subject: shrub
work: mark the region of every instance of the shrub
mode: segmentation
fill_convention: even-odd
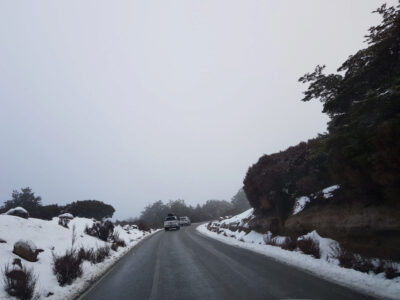
[[[111,239],[114,231],[114,226],[111,221],[107,221],[103,222],[97,222],[93,223],[92,227],[85,226],[85,233],[92,236],[96,237],[104,241],[107,241]]]
[[[111,246],[111,250],[116,251],[118,250],[118,246],[114,241]]]
[[[278,245],[272,234],[268,233],[270,234],[265,235],[263,239],[266,245],[277,246],[278,246]]]
[[[299,248],[304,254],[311,255],[316,258],[320,258],[320,248],[318,243],[311,238],[308,237],[308,238],[301,239],[297,241],[297,245]]]
[[[284,241],[281,245],[281,248],[287,250],[292,251],[296,249],[297,247],[297,239],[292,237],[286,237]]]
[[[58,223],[60,226],[67,228],[69,228],[69,226],[68,225],[70,220],[65,218],[59,218]]]
[[[377,274],[384,272],[385,272],[385,264],[383,260],[379,260],[379,263],[377,265],[373,270],[374,273]]]
[[[354,258],[352,262],[353,266],[352,266],[355,270],[366,273],[375,269],[374,265],[372,264],[371,259],[361,257],[360,255],[354,255]]]
[[[334,257],[338,259],[339,263],[340,266],[346,268],[352,268],[355,260],[354,254],[349,251],[345,249],[340,247],[341,246],[335,246],[337,247],[332,247],[331,249]]]
[[[141,220],[138,221],[134,224],[137,225],[138,229],[142,231],[150,231],[150,228],[147,223]]]
[[[106,218],[111,218],[116,210],[110,205],[97,200],[84,200],[82,201],[77,201],[69,204],[65,206],[65,211],[73,214],[74,216],[88,218],[94,218],[100,220]]]
[[[90,249],[86,249],[82,246],[77,252],[77,259],[81,261],[81,262],[86,261],[91,262],[89,263],[95,264],[103,262],[105,258],[109,257],[111,253],[111,248],[107,245],[103,247],[100,247],[95,250],[91,248]]]
[[[119,233],[116,231],[114,231],[112,238],[113,242],[111,248],[112,250],[117,251],[118,247],[126,247],[126,245],[125,240],[124,240],[119,237]]]
[[[82,265],[82,260],[76,251],[72,249],[67,250],[65,254],[61,256],[56,256],[53,252],[53,271],[56,276],[57,280],[61,286],[67,285],[71,284],[74,280],[82,275],[82,270],[81,263]]]
[[[95,253],[93,249],[92,248],[88,249],[86,249],[83,247],[82,247],[78,250],[77,254],[79,259],[83,261],[84,260],[88,261],[92,263],[94,263],[95,259]]]
[[[400,272],[398,272],[397,268],[393,262],[387,262],[385,265],[385,277],[388,279],[392,279],[396,277],[400,276]]]
[[[106,246],[97,248],[94,253],[94,259],[93,263],[100,263],[104,261],[105,259],[106,258],[110,256],[111,249],[107,244]]]
[[[35,288],[37,280],[37,276],[33,273],[33,269],[28,269],[24,266],[20,267],[15,266],[11,267],[7,264],[3,270],[3,278],[5,291],[11,296],[15,297],[22,300],[29,300],[38,297],[34,293]]]

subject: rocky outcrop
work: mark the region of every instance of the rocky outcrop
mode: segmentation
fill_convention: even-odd
[[[311,207],[298,214],[289,217],[284,224],[284,230],[287,235],[301,235],[316,230],[322,236],[332,238],[338,241],[347,248],[355,252],[369,256],[374,256],[399,260],[400,258],[400,209],[394,207],[378,206],[363,207],[360,205],[332,205]]]
[[[31,262],[35,262],[38,260],[37,257],[39,253],[43,252],[43,250],[41,249],[36,248],[35,244],[31,241],[27,240],[20,240],[14,244],[13,253],[21,257],[22,258]]]
[[[282,232],[281,223],[278,217],[269,217],[257,217],[253,219],[251,219],[248,223],[250,229],[260,233],[266,233],[269,231],[274,234],[278,234]]]

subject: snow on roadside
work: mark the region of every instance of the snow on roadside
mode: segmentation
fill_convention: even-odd
[[[243,230],[232,231],[227,228],[229,224],[236,223],[243,223],[243,218],[250,218],[254,210],[250,209],[240,215],[218,222],[222,225],[227,225],[225,228],[219,226],[220,233],[214,232],[207,229],[207,224],[200,225],[196,228],[200,233],[230,245],[247,249],[252,251],[272,258],[286,264],[305,270],[325,279],[354,289],[366,294],[392,299],[399,299],[400,291],[400,277],[390,280],[385,278],[383,274],[364,273],[351,269],[339,267],[337,259],[331,257],[332,250],[338,243],[331,239],[321,237],[316,231],[311,232],[299,238],[310,238],[319,243],[321,254],[321,259],[317,259],[297,251],[290,251],[274,246],[268,245],[264,242],[271,239],[278,245],[284,242],[285,237],[276,236],[272,238],[271,234],[263,234],[252,231],[247,233]]]
[[[90,226],[94,223],[91,219],[81,218],[75,218],[68,223],[69,228],[62,227],[58,223],[58,218],[54,218],[50,221],[31,218],[25,219],[19,217],[7,215],[0,215],[0,238],[6,241],[6,243],[0,243],[0,269],[4,268],[7,263],[11,264],[14,258],[20,257],[12,253],[14,243],[18,241],[27,239],[32,241],[38,249],[42,249],[45,251],[38,255],[38,262],[31,262],[21,259],[23,264],[29,268],[33,268],[34,272],[38,277],[38,281],[35,290],[39,295],[41,299],[71,299],[77,296],[92,280],[96,278],[104,272],[142,239],[155,232],[148,233],[132,228],[128,230],[124,229],[120,226],[116,226],[115,229],[119,234],[120,238],[125,240],[127,247],[123,248],[118,248],[118,251],[111,251],[111,256],[102,263],[94,264],[84,261],[82,267],[84,271],[82,277],[78,278],[70,285],[60,287],[53,272],[52,267],[53,260],[52,253],[59,255],[64,254],[66,250],[71,248],[72,234],[72,228],[75,227],[76,234],[75,249],[83,246],[86,248],[97,248],[105,245],[106,243],[94,237],[88,235],[84,233],[86,225]],[[4,290],[4,283],[2,279],[0,281],[0,299],[13,299]],[[55,294],[49,297],[46,297],[50,292]]]

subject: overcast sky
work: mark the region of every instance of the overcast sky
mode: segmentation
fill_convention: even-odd
[[[96,199],[112,204],[116,209],[116,218],[137,217],[146,204],[156,201],[181,198],[190,204],[204,203],[208,199],[230,199],[241,186],[248,167],[256,162],[261,155],[275,152],[313,137],[326,130],[327,117],[322,114],[320,102],[300,102],[304,88],[296,79],[319,64],[327,64],[329,71],[334,71],[347,57],[361,47],[368,28],[379,21],[378,16],[369,13],[384,2],[375,0],[237,1],[230,0],[134,1],[23,1],[1,0],[0,9],[0,202],[10,199],[11,190],[29,186],[42,197],[44,204],[58,203],[63,204],[77,200]]]

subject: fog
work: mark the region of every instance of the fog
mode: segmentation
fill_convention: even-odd
[[[63,204],[77,200],[97,199],[115,206],[117,218],[137,216],[146,204],[155,201],[181,198],[190,204],[204,203],[208,199],[230,199],[241,186],[247,170],[261,155],[275,152],[313,137],[326,130],[327,117],[321,113],[321,103],[300,101],[305,87],[297,81],[300,76],[314,69],[317,64],[326,64],[328,71],[335,71],[348,56],[361,48],[368,28],[380,20],[369,12],[381,5],[382,1],[349,0],[265,1],[187,1],[70,1],[0,1],[0,202],[10,199],[12,190],[27,186],[43,198],[43,204],[57,203]]]

